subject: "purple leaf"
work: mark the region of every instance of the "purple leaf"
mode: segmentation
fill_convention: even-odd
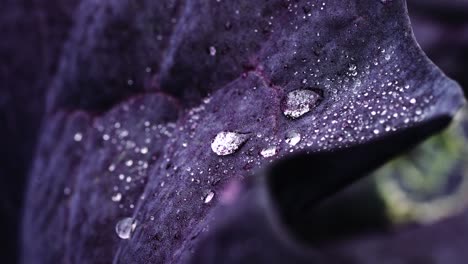
[[[3,1],[0,13],[0,33],[2,41],[0,43],[0,143],[2,147],[0,151],[0,225],[7,226],[3,236],[4,243],[0,250],[0,257],[4,263],[14,263],[18,256],[20,222],[26,178],[32,160],[44,109],[45,86],[50,80],[57,67],[57,61],[63,42],[72,23],[71,14],[77,1],[67,1],[66,5],[57,1]]]
[[[200,1],[184,1],[103,2],[83,1],[80,6],[77,21],[65,48],[58,72],[47,94],[47,115],[31,176],[23,222],[23,262],[162,263],[166,262],[235,263],[241,261],[273,263],[288,259],[307,262],[322,259],[318,252],[308,253],[294,241],[304,226],[300,211],[312,208],[317,202],[363,176],[371,170],[446,126],[464,100],[459,86],[443,75],[424,55],[413,38],[403,1],[337,1],[317,2],[272,0],[258,2]],[[276,160],[274,167],[266,166]]]

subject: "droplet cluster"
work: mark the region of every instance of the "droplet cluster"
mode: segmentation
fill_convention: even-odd
[[[213,205],[226,182],[233,179],[240,179],[256,168],[294,151],[323,151],[368,141],[407,125],[424,120],[434,100],[430,94],[423,91],[415,93],[418,83],[408,81],[402,70],[405,66],[398,63],[402,47],[389,42],[370,51],[366,58],[357,58],[344,47],[327,48],[329,33],[326,28],[313,27],[319,29],[308,36],[316,42],[308,47],[301,47],[301,23],[309,23],[329,10],[330,6],[324,1],[308,1],[304,4],[294,1],[286,1],[284,12],[296,18],[287,21],[288,32],[287,37],[282,36],[276,13],[263,17],[261,27],[254,26],[250,29],[255,35],[280,33],[271,37],[288,47],[288,54],[277,55],[259,52],[259,65],[254,65],[255,69],[243,73],[236,84],[240,87],[233,94],[228,91],[237,89],[236,85],[228,85],[203,99],[199,106],[186,110],[178,123],[156,124],[144,119],[137,125],[126,125],[120,119],[99,128],[104,144],[112,145],[117,153],[107,165],[106,172],[117,180],[109,199],[122,207],[133,209],[139,201],[135,199],[128,201],[125,196],[133,187],[150,181],[151,185],[139,199],[144,200],[159,200],[162,204],[169,201],[178,207],[169,213],[182,224],[190,207],[200,211]],[[220,40],[206,42],[201,49],[202,55],[211,62],[223,60],[226,45]],[[246,10],[235,9],[232,17],[222,23],[220,28],[232,32],[236,30],[237,21]],[[148,178],[150,164],[154,161],[152,155],[156,151],[154,141],[162,137],[168,138],[159,150],[161,154],[151,171],[152,178]],[[277,84],[270,80],[277,71],[289,73]],[[263,97],[265,90],[274,90],[275,99]],[[227,115],[245,116],[245,120],[222,119]],[[148,212],[147,219],[153,220],[158,219],[158,212]],[[259,106],[249,108],[244,102],[253,102]],[[271,99],[270,105],[264,106],[259,103]],[[145,132],[144,140],[134,135],[140,135],[141,131]],[[80,142],[83,137],[75,135],[74,140]],[[359,21],[353,23],[350,27],[357,27]],[[246,119],[256,114],[256,119]],[[234,99],[237,104],[230,104]]]

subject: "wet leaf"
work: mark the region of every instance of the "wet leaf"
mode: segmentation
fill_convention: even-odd
[[[287,1],[188,1],[113,1],[107,2],[83,1],[77,14],[77,21],[65,48],[59,70],[47,95],[47,116],[31,176],[23,225],[24,262],[162,263],[166,262],[235,263],[241,261],[273,263],[285,259],[308,262],[322,258],[318,252],[310,254],[294,240],[306,224],[300,213],[315,207],[320,201],[446,126],[463,103],[463,96],[457,84],[446,77],[425,57],[413,38],[403,1],[329,1],[325,2]],[[124,239],[115,232],[126,218],[136,221]],[[275,160],[273,170],[268,165]]]

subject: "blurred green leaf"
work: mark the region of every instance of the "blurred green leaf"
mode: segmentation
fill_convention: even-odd
[[[466,207],[468,200],[468,171],[467,167],[468,159],[468,145],[463,129],[463,125],[468,122],[467,115],[468,111],[465,107],[463,112],[459,114],[450,127],[443,132],[430,138],[407,154],[392,161],[375,172],[373,176],[376,186],[385,203],[387,214],[392,222],[398,224],[413,222],[420,223],[430,223],[455,214]]]

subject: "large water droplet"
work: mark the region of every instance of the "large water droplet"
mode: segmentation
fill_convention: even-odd
[[[301,139],[301,135],[297,132],[293,131],[291,131],[287,133],[285,138],[285,142],[291,146],[294,146],[299,143]]]
[[[260,155],[266,158],[268,157],[272,157],[272,156],[276,155],[277,151],[277,150],[276,146],[270,146],[261,150]]]
[[[223,131],[223,132],[218,133],[211,143],[211,148],[217,155],[222,156],[228,155],[233,153],[239,149],[240,147],[249,137],[247,134],[236,133],[236,132]]]
[[[122,239],[129,239],[134,231],[137,225],[137,221],[133,218],[129,217],[125,217],[127,218],[124,218],[117,223],[115,229],[118,236]]]
[[[317,106],[320,101],[321,97],[318,93],[312,90],[306,89],[298,89],[288,93],[282,104],[282,108],[283,114],[287,117],[294,119],[298,118],[311,111],[315,107]]]

